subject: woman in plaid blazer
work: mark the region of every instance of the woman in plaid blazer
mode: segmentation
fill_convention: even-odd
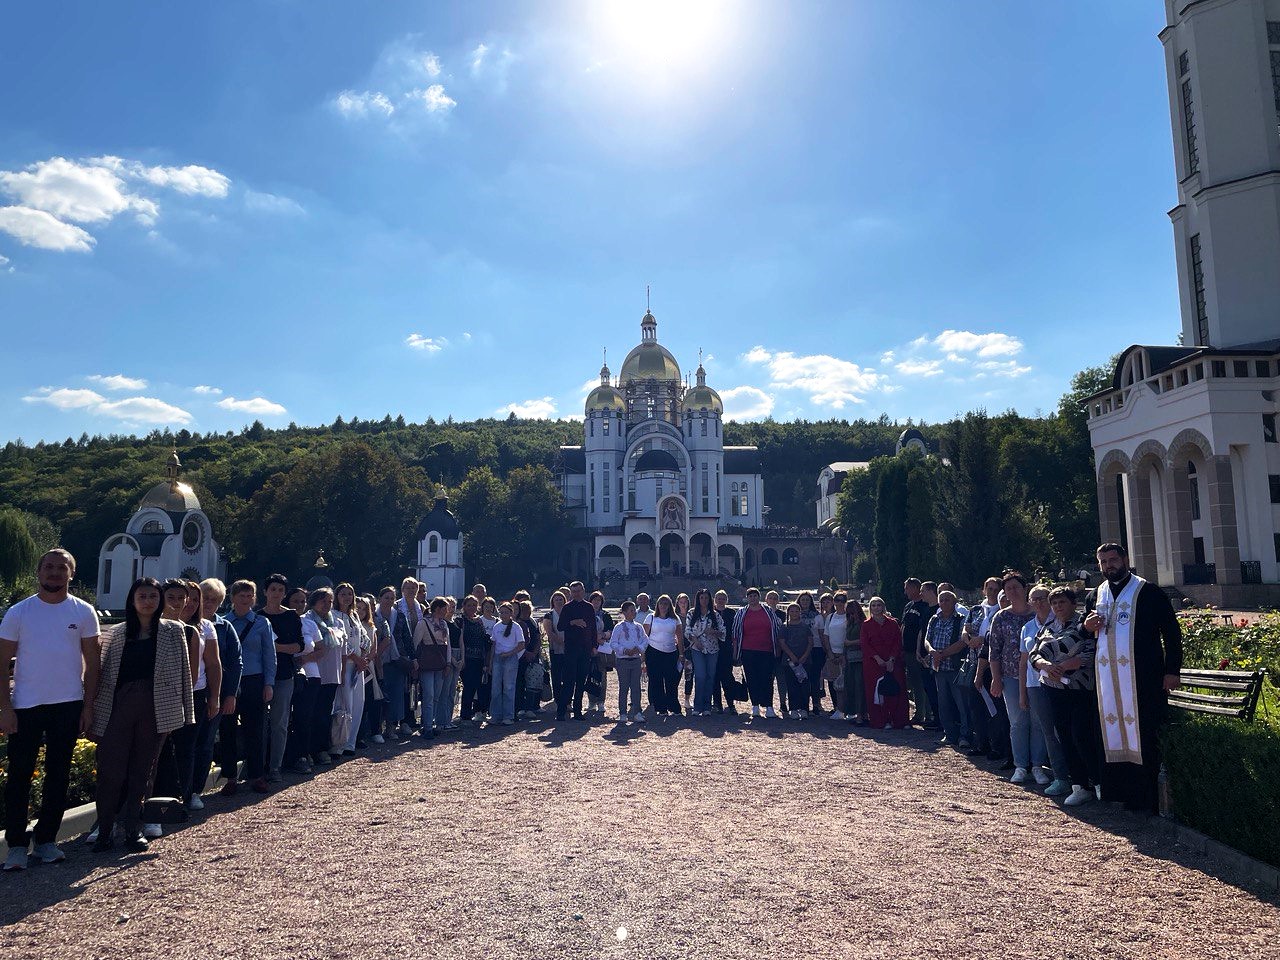
[[[161,619],[162,601],[161,584],[153,578],[141,578],[132,585],[126,603],[126,621],[107,634],[101,650],[101,678],[97,693],[91,738],[98,743],[96,800],[100,834],[94,849],[101,852],[112,847],[112,829],[118,816],[124,831],[126,850],[146,850],[147,842],[141,834],[140,819],[143,801],[148,794],[161,748],[168,734],[194,721],[193,694],[189,651],[182,623]]]

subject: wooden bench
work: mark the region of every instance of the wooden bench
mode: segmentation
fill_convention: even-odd
[[[1249,722],[1253,720],[1266,673],[1266,670],[1246,671],[1182,669],[1180,676],[1182,686],[1169,693],[1169,705],[1191,712],[1235,717]],[[1191,692],[1187,687],[1215,692],[1211,693]]]

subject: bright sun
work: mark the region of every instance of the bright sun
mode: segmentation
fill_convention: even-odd
[[[733,4],[725,0],[598,0],[591,7],[596,33],[604,47],[602,60],[623,57],[671,66],[695,65],[708,59],[721,48],[723,39],[731,24]]]

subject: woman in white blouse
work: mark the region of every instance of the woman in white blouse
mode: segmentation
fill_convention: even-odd
[[[681,713],[678,691],[679,669],[678,664],[684,653],[683,627],[675,612],[670,596],[663,594],[657,601],[652,619],[644,626],[649,639],[645,655],[649,679],[649,691],[650,705],[657,716]]]

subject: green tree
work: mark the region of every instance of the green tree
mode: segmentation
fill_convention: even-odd
[[[907,557],[907,484],[910,465],[906,459],[895,457],[888,460],[880,472],[877,480],[874,537],[874,549],[879,595],[884,598],[891,610],[900,609],[905,602],[902,586],[903,581],[910,575]]]
[[[510,553],[512,531],[508,526],[509,493],[506,484],[487,467],[479,467],[469,472],[458,486],[451,500],[451,507],[463,530],[464,557],[471,580],[486,582],[496,574],[504,574]]]
[[[20,513],[11,509],[2,509],[0,513],[0,583],[13,583],[22,575],[31,573],[37,558],[37,548]]]

